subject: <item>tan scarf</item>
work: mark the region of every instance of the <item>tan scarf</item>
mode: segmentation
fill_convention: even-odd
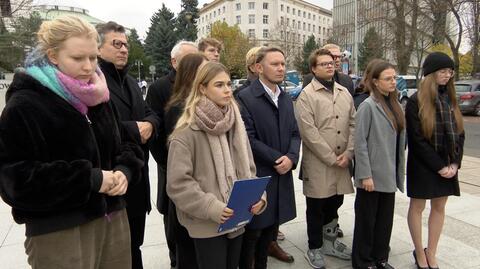
[[[217,180],[222,196],[224,202],[227,203],[234,180],[248,178],[255,176],[255,171],[252,175],[250,167],[249,153],[250,149],[245,127],[238,108],[233,102],[229,105],[222,108],[219,107],[208,98],[202,97],[197,105],[195,113],[195,121],[199,128],[206,133],[213,158]]]

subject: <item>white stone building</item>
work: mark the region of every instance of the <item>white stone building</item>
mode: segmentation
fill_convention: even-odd
[[[247,35],[259,45],[277,44],[281,42],[295,49],[301,48],[310,35],[314,35],[317,42],[323,45],[330,36],[332,27],[332,12],[329,10],[302,0],[214,0],[213,2],[206,4],[200,9],[197,23],[199,39],[209,35],[211,26],[216,21],[226,22],[229,26],[238,25],[242,32]]]

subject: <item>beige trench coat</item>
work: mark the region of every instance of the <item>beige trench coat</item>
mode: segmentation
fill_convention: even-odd
[[[312,198],[327,198],[337,194],[346,194],[354,192],[350,173],[348,168],[342,168],[335,165],[337,157],[345,152],[349,158],[353,158],[355,118],[355,110],[352,97],[345,87],[335,83],[333,94],[329,91],[317,80],[313,79],[311,83],[305,87],[296,102],[296,108],[297,120],[302,140],[303,155],[301,165],[301,178],[303,182],[303,191],[305,196]]]

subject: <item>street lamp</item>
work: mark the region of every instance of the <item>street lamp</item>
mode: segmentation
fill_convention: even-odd
[[[143,67],[143,62],[140,60],[135,60],[135,64],[138,68],[138,82],[142,81],[141,80],[141,71],[140,67]]]

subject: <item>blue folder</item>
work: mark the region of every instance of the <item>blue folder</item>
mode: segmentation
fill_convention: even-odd
[[[264,192],[271,177],[264,177],[239,180],[235,181],[233,187],[227,206],[234,211],[234,215],[224,223],[219,226],[218,232],[226,231],[246,224],[250,222],[253,216],[253,215],[250,211],[252,206],[261,199]]]

